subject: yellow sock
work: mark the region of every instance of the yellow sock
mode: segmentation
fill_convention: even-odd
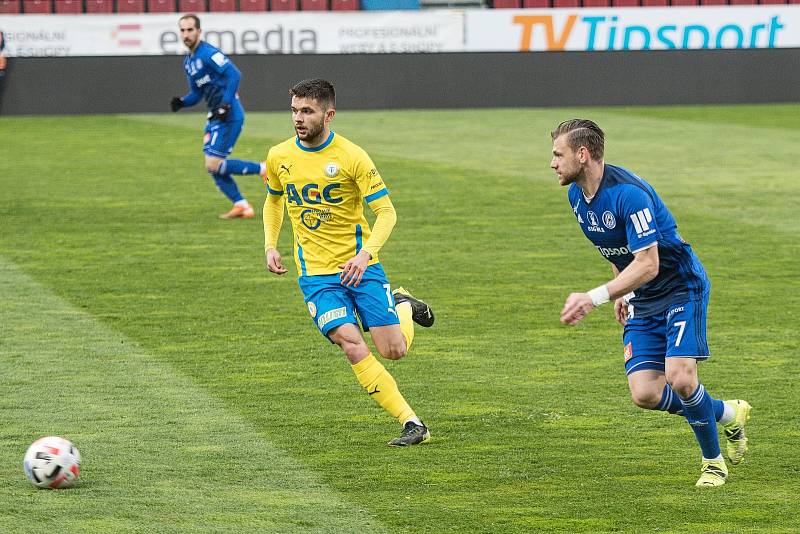
[[[417,417],[400,392],[394,379],[380,362],[370,353],[365,359],[351,366],[359,382],[376,402],[390,414],[396,418],[402,423]]]
[[[414,337],[414,323],[412,317],[412,311],[410,303],[404,302],[395,306],[400,322],[400,326],[402,334],[406,342],[407,352],[410,348]]]

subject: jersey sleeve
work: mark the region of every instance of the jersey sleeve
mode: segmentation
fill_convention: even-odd
[[[358,150],[355,155],[355,159],[353,167],[353,177],[365,201],[369,204],[376,200],[390,194],[385,185],[379,172],[368,154],[362,150]]]
[[[277,167],[278,163],[278,158],[274,156],[273,149],[270,149],[268,153],[266,161],[267,177],[267,192],[269,195],[280,196],[284,193],[283,187],[278,177]]]
[[[626,231],[630,253],[635,253],[648,247],[657,242],[659,233],[655,217],[655,208],[652,198],[643,189],[634,186],[624,187],[619,197],[618,205],[620,217],[626,222]]]

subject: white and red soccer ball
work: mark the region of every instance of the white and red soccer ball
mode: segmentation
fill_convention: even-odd
[[[34,441],[28,448],[24,458],[23,465],[25,473],[29,481],[36,487],[58,489],[67,488],[73,485],[79,476],[81,459],[78,449],[69,441],[61,437],[47,436]]]

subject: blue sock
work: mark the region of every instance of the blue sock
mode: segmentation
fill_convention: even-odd
[[[655,410],[665,411],[674,414],[684,416],[683,404],[678,396],[667,383],[663,390],[661,402],[656,406]],[[711,399],[716,421],[719,422],[724,412],[724,402],[712,397]]]
[[[229,160],[224,160],[221,165],[218,172],[221,174],[234,174],[238,175],[255,174],[259,174],[261,167],[260,163],[242,160],[231,159]]]
[[[216,184],[220,191],[233,203],[243,200],[243,197],[238,188],[238,187],[231,174],[224,175],[219,173],[211,173]]]
[[[688,398],[682,399],[686,418],[692,429],[700,446],[704,459],[716,459],[720,454],[720,450],[716,424],[715,412],[712,399],[701,383],[695,392]]]
[[[684,407],[678,395],[674,393],[674,392],[668,384],[665,384],[661,400],[655,409],[657,410],[669,412],[671,414],[684,415]]]

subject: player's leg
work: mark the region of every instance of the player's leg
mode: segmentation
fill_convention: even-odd
[[[203,149],[205,156],[205,165],[207,170],[211,175],[220,191],[232,202],[233,206],[231,210],[221,215],[219,217],[225,219],[242,218],[254,218],[254,210],[241,193],[231,173],[227,168],[226,158],[231,152],[241,130],[241,121],[226,122],[216,121],[210,121],[206,126]]]
[[[667,352],[665,369],[667,382],[676,394],[680,396],[684,407],[684,414],[694,433],[702,451],[703,459],[702,474],[696,485],[700,486],[716,486],[724,484],[727,477],[727,468],[721,454],[716,424],[718,420],[724,425],[735,415],[735,407],[712,397],[699,380],[697,368],[697,360],[705,360],[710,356],[706,335],[706,320],[707,296],[703,300],[686,302],[671,306],[666,315]]]
[[[341,284],[338,275],[319,276],[301,277],[299,283],[305,297],[309,312],[317,327],[329,340],[342,348],[359,382],[373,400],[404,425],[419,419],[401,394],[393,377],[370,351],[357,324],[356,307],[352,296]],[[408,444],[414,444],[423,441],[429,436],[420,436],[418,440]]]
[[[357,313],[365,330],[369,331],[376,348],[380,355],[385,358],[394,360],[402,358],[406,353],[413,337],[413,324],[410,338],[403,331],[398,311],[385,274],[379,263],[368,267],[358,287],[349,287],[348,291],[355,303]],[[403,446],[417,444],[429,439],[430,433],[422,421],[412,412],[397,418],[404,426],[401,436],[389,442],[389,446]],[[359,381],[364,384],[360,376]],[[412,318],[408,317],[409,324]]]

